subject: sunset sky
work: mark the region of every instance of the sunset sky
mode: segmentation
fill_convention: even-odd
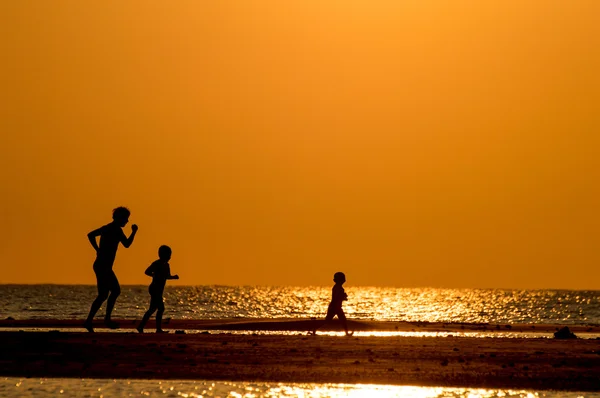
[[[114,268],[122,284],[148,284],[144,270],[156,257],[160,244],[173,247],[172,269],[182,278],[172,284],[331,285],[334,271],[346,271],[349,286],[600,289],[600,0],[312,0],[133,2],[23,1],[0,3],[0,162],[2,227],[0,231],[0,283],[96,283],[92,267],[94,252],[85,234],[110,221],[113,207],[127,205],[140,229],[132,248],[120,248]]]

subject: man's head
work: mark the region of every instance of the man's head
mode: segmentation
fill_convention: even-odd
[[[116,223],[122,227],[123,227],[127,224],[129,220],[130,212],[128,208],[124,207],[120,206],[122,207],[118,207],[113,210],[113,219]]]

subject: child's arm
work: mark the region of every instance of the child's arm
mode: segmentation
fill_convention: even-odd
[[[102,229],[103,227],[97,229],[92,231],[87,235],[90,242],[92,246],[95,249],[96,253],[99,249],[98,243],[97,242],[96,237],[101,235]]]
[[[170,265],[169,267],[168,265],[168,274],[167,279],[173,279],[178,280],[179,278],[180,277],[176,274],[177,275],[171,275]]]
[[[152,277],[153,275],[152,265],[151,265],[146,269],[145,274],[146,275]]]
[[[138,225],[134,224],[130,227],[132,228],[132,232],[130,236],[127,238],[125,238],[124,232],[123,235],[122,243],[125,248],[129,248],[133,242],[134,239],[138,229]]]
[[[341,305],[342,301],[347,301],[347,295],[345,292],[343,288],[334,287],[332,290],[332,298],[331,303],[333,303]]]

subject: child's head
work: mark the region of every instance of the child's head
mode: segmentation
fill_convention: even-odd
[[[345,274],[342,272],[336,272],[334,275],[333,281],[337,283],[341,283],[341,284],[345,283],[346,279]]]
[[[170,260],[172,253],[172,251],[170,247],[166,245],[161,245],[158,251],[159,258],[166,261]]]
[[[120,206],[122,207],[118,207],[113,210],[113,220],[118,223],[121,227],[123,227],[127,224],[129,220],[130,212],[128,208],[124,207]]]

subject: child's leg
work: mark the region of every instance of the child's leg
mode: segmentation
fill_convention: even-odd
[[[140,333],[142,333],[145,325],[149,319],[156,310],[156,307],[151,306],[147,312],[144,315],[140,324],[137,329]]]
[[[159,297],[150,290],[150,308],[146,312],[140,323],[140,324],[137,328],[138,332],[143,333],[144,333],[144,327],[152,315],[158,308],[159,300],[162,301],[162,297]]]
[[[338,319],[340,320],[343,326],[346,335],[350,335],[349,331],[348,333],[347,320],[344,311],[340,308],[337,312]]]
[[[164,311],[164,304],[162,296],[161,295],[157,310],[158,309],[156,317],[156,328],[157,332],[162,332],[161,323],[162,325],[162,318]]]
[[[312,334],[316,335],[316,331],[325,325],[331,322],[336,314],[334,309],[330,306],[328,309],[327,314],[325,320],[322,321],[313,329]]]
[[[117,327],[116,323],[111,322],[111,315],[115,304],[117,299],[121,292],[120,286],[117,278],[115,274],[111,270],[110,279],[110,295],[108,298],[106,311],[105,322],[109,327]]]

